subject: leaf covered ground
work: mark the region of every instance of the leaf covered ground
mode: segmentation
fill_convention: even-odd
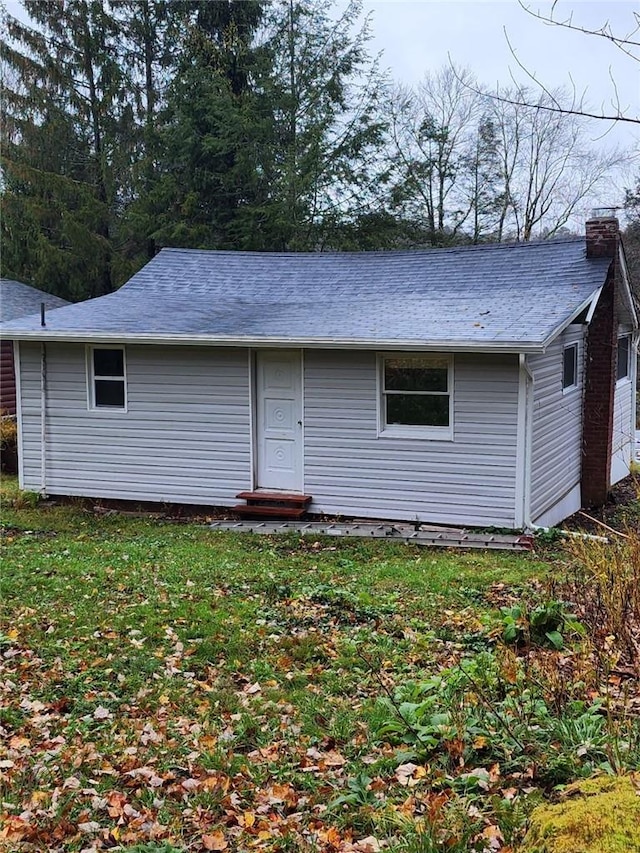
[[[94,514],[81,505],[43,506],[18,495],[11,481],[4,486],[0,684],[1,773],[0,850],[20,851],[132,850],[141,853],[214,850],[330,853],[506,851],[516,849],[530,810],[557,786],[594,771],[633,767],[638,753],[633,724],[612,730],[594,681],[575,674],[586,651],[551,648],[532,656],[501,645],[506,611],[543,595],[541,583],[561,558],[526,554],[436,551],[380,542],[264,538],[212,532],[203,525]]]

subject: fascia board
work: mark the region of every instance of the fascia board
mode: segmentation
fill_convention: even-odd
[[[42,331],[38,330],[13,331],[2,330],[3,336],[8,339],[27,341],[31,340],[45,342],[120,343],[155,345],[184,345],[265,348],[305,348],[407,351],[465,352],[538,353],[544,352],[546,343],[513,340],[503,341],[488,341],[406,340],[307,338],[290,338],[216,337],[209,335],[137,335],[129,333],[97,332]]]
[[[550,344],[586,309],[588,309],[586,321],[588,323],[591,321],[594,311],[603,288],[603,285],[596,290],[575,309],[573,313],[554,329],[552,333],[543,341],[543,351],[547,349]],[[523,347],[522,352],[526,351]]]
[[[591,304],[588,311],[585,321],[588,326],[591,322],[594,314],[603,289],[603,287],[600,287],[595,295]]]
[[[623,246],[620,244],[619,253],[619,260],[621,272],[622,289],[628,305],[631,314],[634,329],[638,329],[639,325],[639,320],[631,288],[625,254]]]

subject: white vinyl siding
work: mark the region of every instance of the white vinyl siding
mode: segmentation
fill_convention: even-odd
[[[475,526],[514,526],[519,382],[517,355],[456,354],[454,361],[453,400],[453,437],[451,442],[378,435],[378,373],[376,352],[306,350],[304,360],[305,493],[313,495],[312,511],[361,517],[403,519]],[[47,344],[46,490],[52,494],[222,505],[234,504],[236,493],[251,486],[251,449],[249,360],[247,350],[218,348],[127,346],[127,411],[87,410],[85,352],[82,344]],[[25,488],[40,489],[40,344],[20,344],[23,417]]]
[[[17,402],[21,412],[21,424],[22,476],[21,487],[28,490],[39,491],[41,486],[41,409],[40,405],[41,395],[41,345],[36,343],[26,343],[22,342],[18,344],[20,374],[18,380],[20,387],[20,398]],[[84,407],[86,411],[86,388],[82,387],[85,392]]]
[[[305,354],[305,491],[313,496],[312,511],[368,517],[423,520],[438,523],[513,526],[515,522],[515,495],[518,380],[518,356],[455,355],[453,441],[446,442],[378,435],[377,408],[378,379],[376,353],[364,352],[307,350]]]
[[[47,344],[46,490],[52,494],[227,505],[235,503],[235,494],[251,485],[248,354],[246,350],[184,347],[127,346],[127,411],[103,409],[87,410],[87,382],[85,348],[82,344],[49,344]],[[20,343],[23,420],[24,488],[41,488],[40,443],[40,344]]]
[[[630,338],[629,369],[629,375],[616,382],[614,401],[611,483],[612,485],[628,475],[631,461],[634,441],[635,421],[633,410],[635,375],[635,357]],[[620,327],[619,336],[630,335],[631,331],[630,327]]]
[[[573,324],[550,346],[545,354],[530,356],[527,361],[534,378],[533,397],[531,464],[531,518],[535,522],[579,486],[581,477],[582,441],[582,423],[585,327]],[[563,355],[565,346],[578,343],[577,382],[575,387],[563,389]]]

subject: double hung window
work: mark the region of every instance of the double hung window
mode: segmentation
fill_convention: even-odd
[[[125,356],[124,347],[90,347],[88,354],[89,394],[89,405],[91,409],[111,409],[126,410],[126,389]]]
[[[382,435],[419,435],[429,438],[453,438],[453,360],[451,356],[434,354],[430,355],[386,355],[380,357],[380,383],[381,387],[380,412],[380,431]]]

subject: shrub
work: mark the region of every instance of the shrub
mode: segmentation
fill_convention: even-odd
[[[590,540],[574,540],[570,545],[573,561],[563,588],[576,604],[581,621],[586,625],[597,649],[601,652],[606,652],[611,662],[616,663],[615,657],[630,665],[640,674],[640,535],[638,531],[628,530],[624,537],[609,543]]]
[[[0,417],[0,462],[2,471],[13,474],[17,472],[17,430],[16,419],[13,417],[4,415]]]
[[[15,417],[6,415],[0,415],[0,448],[4,450],[5,449],[15,447],[17,442],[17,426]]]

